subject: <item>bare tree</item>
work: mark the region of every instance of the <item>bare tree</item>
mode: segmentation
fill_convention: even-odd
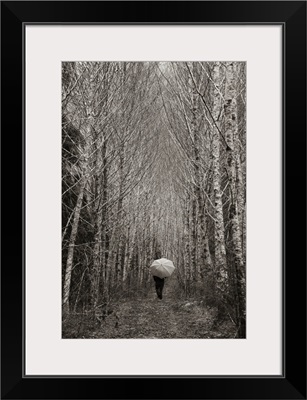
[[[219,309],[219,318],[228,318],[236,324],[238,337],[245,336],[245,250],[246,246],[245,199],[246,174],[245,169],[246,126],[245,105],[245,63],[234,62],[67,62],[62,64],[62,176],[63,232],[63,311],[67,314],[80,309],[85,310],[95,317],[106,307],[123,296],[136,296],[146,293],[150,281],[149,266],[159,252],[173,260],[177,267],[178,282],[185,296],[202,298]]]

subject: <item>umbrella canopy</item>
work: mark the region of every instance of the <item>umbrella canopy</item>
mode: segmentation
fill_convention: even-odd
[[[175,269],[174,265],[172,261],[165,258],[160,258],[162,259],[158,259],[153,262],[150,268],[151,274],[158,277],[162,279],[163,278],[171,276],[171,275]]]

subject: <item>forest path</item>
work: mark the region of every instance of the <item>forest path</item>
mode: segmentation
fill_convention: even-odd
[[[100,327],[90,334],[90,338],[124,338],[145,339],[212,338],[219,338],[225,335],[225,331],[223,328],[223,335],[219,329],[214,330],[214,310],[204,306],[201,301],[195,299],[183,300],[177,298],[174,282],[171,279],[165,283],[163,294],[163,299],[159,300],[156,295],[154,287],[154,282],[150,289],[147,297],[119,302],[114,308],[114,312],[103,321]]]

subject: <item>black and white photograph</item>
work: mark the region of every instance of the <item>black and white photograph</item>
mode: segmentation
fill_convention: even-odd
[[[136,62],[64,61],[62,68],[62,339],[246,339],[246,142],[246,61],[206,61],[170,62],[156,61]]]

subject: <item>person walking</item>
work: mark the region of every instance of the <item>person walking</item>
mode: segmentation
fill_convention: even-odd
[[[154,261],[150,267],[151,269],[151,273],[155,282],[155,287],[157,295],[157,296],[161,301],[163,296],[163,294],[162,296],[165,281],[165,277],[166,278],[172,275],[172,274],[175,269],[173,262],[163,257],[160,258],[155,260]]]

